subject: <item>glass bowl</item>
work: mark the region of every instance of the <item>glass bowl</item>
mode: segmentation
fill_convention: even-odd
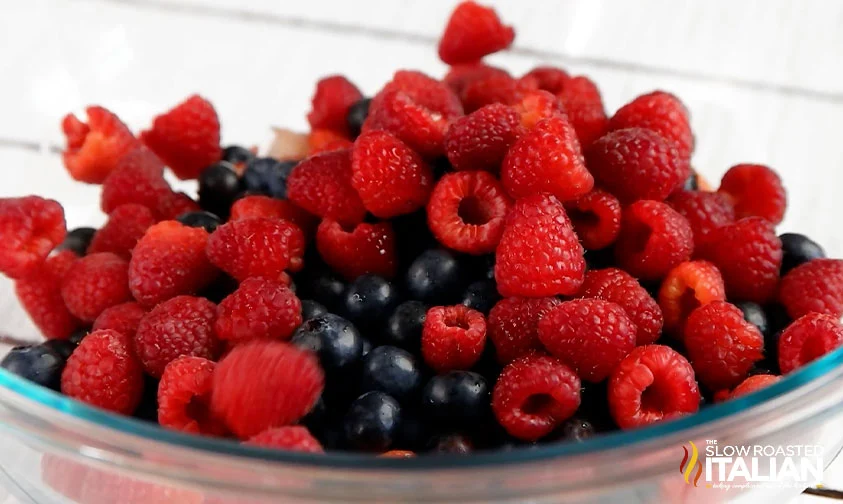
[[[0,484],[20,502],[141,503],[378,502],[668,502],[785,501],[807,485],[721,489],[687,483],[680,467],[691,441],[702,450],[712,440],[721,445],[817,445],[824,448],[824,465],[830,465],[843,446],[843,351],[835,351],[761,392],[703,409],[699,414],[639,430],[604,435],[580,444],[563,444],[467,456],[435,456],[398,460],[367,456],[289,454],[165,431],[139,421],[118,417],[67,399],[0,370]],[[410,66],[438,76],[445,72],[435,55],[435,38],[453,4],[449,1],[353,2],[314,1],[305,8],[286,2],[259,1],[244,7],[236,0],[192,0],[135,3],[45,0],[19,3],[0,23],[8,44],[1,61],[17,71],[0,96],[0,163],[6,168],[0,197],[37,193],[63,202],[70,227],[102,224],[97,188],[72,183],[61,167],[59,122],[62,115],[96,102],[113,109],[135,129],[145,126],[151,116],[197,90],[215,102],[223,123],[224,143],[259,144],[269,140],[271,124],[302,129],[314,82],[325,73],[343,73],[371,94],[397,69]],[[843,77],[824,73],[837,62],[828,37],[840,37],[823,9],[789,11],[779,24],[789,29],[759,29],[750,37],[742,36],[747,22],[776,8],[708,4],[704,10],[660,3],[658,9],[587,2],[548,2],[525,9],[520,1],[492,1],[524,36],[515,50],[489,59],[519,74],[543,62],[591,76],[600,87],[609,113],[636,95],[661,87],[679,95],[690,108],[697,142],[693,166],[715,183],[730,165],[747,161],[767,163],[781,172],[792,203],[780,231],[801,231],[818,240],[833,257],[843,254],[843,237],[831,224],[843,211],[835,169],[843,164],[834,126],[843,112]],[[34,342],[39,335],[15,301],[11,281],[0,279],[0,334]],[[639,29],[661,17],[670,21],[672,44]],[[793,57],[772,71],[766,63],[795,46],[812,58]]]

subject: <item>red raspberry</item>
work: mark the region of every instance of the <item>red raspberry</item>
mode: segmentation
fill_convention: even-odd
[[[351,231],[347,231],[336,221],[325,219],[319,226],[316,237],[316,244],[320,255],[327,265],[350,281],[364,274],[369,273],[391,279],[395,275],[396,263],[395,235],[389,221],[375,224],[363,223],[359,224]]]
[[[743,381],[754,363],[763,358],[764,337],[756,326],[744,320],[742,310],[724,301],[714,301],[698,308],[689,315],[684,328],[684,341],[688,356],[693,366],[699,381],[712,390],[735,387]]]
[[[522,126],[528,130],[532,130],[541,120],[553,117],[565,117],[565,112],[559,99],[551,93],[541,90],[528,90],[523,92],[520,101],[514,105],[515,109],[520,113]]]
[[[442,177],[435,187],[427,206],[428,226],[438,241],[447,247],[462,252],[472,254],[482,254],[494,252],[503,232],[505,218],[511,206],[511,202],[500,184],[494,176],[484,171],[464,171],[446,174]]]
[[[555,358],[537,354],[530,354],[513,361],[503,369],[492,392],[492,408],[499,424],[512,436],[525,441],[535,441],[551,432],[574,414],[579,407],[581,383],[576,374],[567,366]]]
[[[547,66],[539,66],[526,73],[523,77],[529,77],[536,80],[540,89],[556,94],[562,91],[571,78],[569,74],[563,70],[559,68]]]
[[[693,235],[687,220],[663,202],[649,200],[642,200],[624,208],[620,232],[615,245],[615,254],[619,265],[634,276],[648,280],[656,280],[665,276],[672,268],[689,259],[694,249]]]
[[[199,357],[184,355],[170,362],[165,368],[160,380],[157,394],[158,408],[158,422],[162,427],[183,432],[215,436],[224,436],[227,431],[223,423],[210,412],[210,405],[214,371],[216,364],[209,360]]]
[[[158,215],[160,220],[175,220],[184,213],[201,211],[202,209],[196,201],[183,192],[172,192],[162,197],[156,209]]]
[[[148,228],[152,226],[156,221],[152,211],[141,205],[131,203],[117,207],[110,215],[107,222],[94,236],[88,248],[88,253],[111,252],[128,260],[131,258],[131,253],[137,243],[144,235]]]
[[[370,112],[379,108],[379,104],[384,94],[399,91],[407,96],[418,105],[447,119],[453,119],[464,114],[459,99],[449,87],[441,82],[419,71],[399,70],[394,75],[392,80],[386,84],[382,90],[372,100],[370,107]]]
[[[294,224],[302,230],[306,237],[312,237],[315,233],[319,221],[316,217],[287,200],[282,200],[260,195],[251,195],[238,199],[231,207],[229,220],[239,220],[256,217],[261,217],[286,220]]]
[[[240,343],[253,339],[273,339],[286,340],[290,338],[295,330],[302,323],[301,303],[293,292],[283,284],[262,278],[250,278],[243,281],[234,292],[221,301],[217,309],[217,316],[214,328],[217,337],[230,343]]]
[[[718,192],[728,195],[734,204],[735,212],[738,218],[756,216],[764,218],[774,224],[779,224],[783,219],[786,208],[786,193],[781,180],[776,172],[764,165],[750,164],[740,164],[730,168],[723,177]]]
[[[53,200],[44,199],[36,196],[29,196],[18,198],[0,198],[0,272],[13,279],[22,278],[33,273],[41,266],[51,250],[64,240],[66,233],[66,227],[63,210],[60,204]]]
[[[324,376],[315,355],[282,342],[270,341],[253,341],[235,347],[218,364],[214,374],[211,405],[213,413],[224,420],[229,429],[242,439],[251,437],[267,429],[292,424],[299,420],[311,410],[321,395],[324,385]]]
[[[650,93],[642,95],[620,108],[609,121],[609,130],[613,131],[628,128],[642,128],[654,131],[674,144],[681,159],[689,160],[694,147],[694,140],[689,121],[687,109],[677,97],[669,93],[661,91],[655,91]]]
[[[337,132],[347,137],[349,133],[346,117],[349,109],[352,105],[364,97],[356,86],[343,76],[339,75],[333,75],[322,78],[318,81],[315,92],[311,100],[312,106],[307,118],[312,129],[326,129]]]
[[[386,458],[395,458],[402,459],[413,458],[416,456],[415,452],[407,450],[390,450],[379,455],[379,457]]]
[[[101,313],[94,322],[92,328],[93,331],[111,329],[131,338],[134,338],[139,324],[141,320],[146,314],[146,310],[139,304],[135,302],[127,302],[108,308]]]
[[[68,310],[61,295],[61,288],[62,282],[67,272],[77,259],[76,255],[70,250],[64,250],[48,258],[42,266],[27,276],[15,282],[15,291],[18,299],[34,323],[47,339],[66,339],[79,327],[80,323]]]
[[[303,265],[303,257],[305,246],[304,236],[296,226],[284,220],[260,218],[231,221],[219,227],[208,239],[206,253],[212,263],[239,281],[258,276],[273,280],[279,280],[286,269],[297,272]]]
[[[664,320],[659,306],[646,290],[639,284],[637,280],[622,270],[613,268],[598,270],[591,270],[586,273],[585,278],[577,297],[601,299],[616,304],[623,308],[629,318],[636,325],[636,346],[654,343],[660,336]]]
[[[217,309],[213,303],[204,298],[188,296],[178,296],[159,304],[143,317],[138,326],[133,340],[136,353],[147,373],[159,379],[168,363],[183,355],[189,355],[214,360],[219,352],[220,345],[213,332]]]
[[[112,253],[97,253],[81,258],[72,265],[65,275],[61,290],[62,297],[70,313],[85,322],[93,322],[105,309],[131,300],[131,294],[128,284],[128,275],[129,263],[124,259]]]
[[[586,77],[578,76],[568,79],[561,91],[557,92],[558,97],[569,121],[575,130],[581,146],[585,149],[607,132],[608,121],[600,92],[594,83]]]
[[[385,219],[412,212],[423,207],[429,197],[434,181],[433,175],[428,165],[406,145],[394,136],[384,131],[363,132],[356,140],[352,153],[352,173],[351,184],[359,195],[366,209],[376,216]]]
[[[156,217],[160,217],[159,208],[164,208],[168,199],[172,198],[172,190],[163,176],[164,166],[159,158],[146,148],[137,148],[123,156],[104,182],[101,197],[101,209],[108,215],[119,206],[132,203],[144,206],[152,210]]]
[[[556,297],[538,298],[525,298],[511,297],[500,300],[490,311],[487,324],[488,336],[495,348],[498,361],[502,364],[506,364],[535,350],[541,350],[541,345],[538,336],[538,328],[539,320],[553,308],[561,303]]]
[[[734,206],[725,195],[719,193],[702,191],[690,191],[680,190],[671,195],[667,202],[671,207],[688,220],[694,236],[695,243],[702,243],[711,231],[735,221],[735,211]]]
[[[353,142],[345,137],[341,134],[331,130],[323,129],[314,129],[308,135],[308,157],[322,153],[343,150],[353,147]]]
[[[700,402],[700,394],[692,366],[682,355],[669,347],[661,345],[645,345],[634,349],[613,371],[608,382],[608,397],[610,412],[616,424],[622,429],[627,429],[644,426],[698,411]]]
[[[289,200],[299,207],[317,216],[336,220],[346,225],[355,225],[363,221],[366,211],[360,198],[352,185],[351,150],[330,152],[307,158],[294,168],[287,179],[287,192]]]
[[[448,159],[455,170],[484,170],[494,173],[498,172],[506,153],[523,131],[520,125],[521,118],[517,110],[502,104],[490,104],[456,120],[449,128],[446,135],[446,151]]]
[[[815,259],[794,268],[783,277],[779,286],[779,298],[793,320],[811,312],[822,313],[837,317],[843,316],[843,260],[835,259]]]
[[[711,231],[703,242],[697,246],[696,255],[713,263],[720,271],[725,282],[728,298],[762,303],[770,299],[775,293],[779,278],[779,273],[782,260],[782,246],[772,224],[760,217],[749,217]]]
[[[575,132],[567,120],[561,117],[552,117],[541,121],[529,132],[516,141],[505,156],[501,171],[501,179],[504,187],[513,198],[517,199],[543,192],[552,194],[562,201],[574,200],[590,191],[594,185],[594,180],[586,168]]]
[[[71,113],[62,119],[62,129],[67,141],[67,146],[62,155],[64,165],[73,179],[88,183],[101,184],[115,167],[120,158],[138,146],[138,142],[129,129],[116,115],[103,107],[93,106],[85,108],[89,123],[84,123]]]
[[[613,194],[625,205],[640,200],[664,200],[687,179],[690,169],[688,161],[680,158],[674,146],[657,133],[643,128],[630,128],[609,132],[592,143],[586,152],[586,164],[600,185]]]
[[[725,287],[722,277],[718,269],[712,264],[706,261],[688,261],[680,264],[671,270],[663,280],[658,295],[659,305],[664,316],[665,324],[665,330],[681,337],[681,331],[688,316],[699,307],[712,302],[726,300]]]
[[[503,50],[510,46],[514,39],[515,35],[513,28],[502,23],[494,9],[482,6],[472,1],[463,1],[455,8],[450,17],[438,46],[438,53],[441,60],[448,64],[470,63],[476,61],[489,54]]]
[[[324,450],[318,440],[312,436],[306,427],[300,426],[285,426],[281,427],[270,428],[248,439],[247,444],[290,451],[309,453],[324,453]]]
[[[180,179],[195,179],[207,167],[219,160],[221,156],[220,139],[220,124],[215,110],[210,102],[198,95],[192,95],[186,100],[167,112],[154,118],[152,128],[141,133],[140,140],[163,160]]]
[[[779,381],[781,378],[780,376],[765,374],[760,374],[748,377],[736,387],[731,392],[728,398],[733,399],[759,390],[767,387]]]
[[[616,239],[620,231],[622,210],[620,202],[612,195],[599,189],[595,189],[574,201],[565,204],[565,208],[577,235],[580,239],[584,248],[591,250],[598,250],[610,246]]]
[[[129,265],[129,286],[135,299],[144,306],[150,307],[178,295],[194,294],[214,280],[216,270],[205,255],[205,248],[209,240],[208,232],[201,228],[189,227],[175,221],[163,221],[149,228],[134,248]]]
[[[537,88],[531,85],[531,81],[521,81],[507,75],[491,75],[483,78],[479,78],[466,84],[459,97],[466,113],[473,112],[486,105],[498,103],[508,105],[516,105],[523,97],[525,92]]]
[[[421,343],[422,356],[427,364],[439,373],[455,370],[469,369],[480,359],[486,340],[486,322],[482,314],[463,305],[457,305],[446,307],[440,306],[432,308],[427,312],[423,328]]]
[[[585,269],[583,250],[562,205],[555,197],[545,194],[537,194],[517,201],[507,217],[503,234],[496,252],[495,276],[500,294],[505,297],[519,296],[528,297],[542,297],[558,295],[571,295],[577,292],[583,280]]]
[[[61,382],[61,391],[64,395],[101,408],[130,416],[140,402],[144,382],[142,367],[133,354],[129,338],[115,331],[103,330],[88,334],[70,356],[62,373]]]
[[[816,313],[810,313],[799,318],[783,331],[778,341],[778,352],[779,366],[782,374],[787,374],[827,354],[843,345],[843,328],[838,319],[829,315]]]
[[[501,76],[508,77],[512,77],[506,70],[488,65],[481,62],[474,62],[470,63],[453,65],[443,79],[444,83],[453,90],[456,95],[461,95],[464,89],[469,83],[491,77]]]
[[[539,339],[547,350],[554,356],[574,369],[582,380],[597,383],[605,379],[615,367],[636,345],[636,327],[622,307],[614,303],[598,299],[577,299],[564,302],[554,308],[539,321],[538,328]]]

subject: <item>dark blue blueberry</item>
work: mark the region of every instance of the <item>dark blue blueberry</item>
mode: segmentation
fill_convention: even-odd
[[[401,409],[399,403],[393,398],[382,392],[373,391],[362,395],[355,400],[350,407],[344,419],[344,430],[346,441],[350,447],[363,451],[380,452],[387,450],[397,438],[401,422]]]
[[[278,161],[272,158],[253,158],[247,165],[243,175],[243,183],[246,190],[258,194],[263,194],[277,198],[286,199],[286,181],[293,168],[297,165],[297,161]]]
[[[575,416],[565,421],[553,434],[553,440],[560,441],[582,442],[592,437],[596,434],[596,430],[590,421],[581,417]]]
[[[245,163],[249,161],[255,157],[251,151],[241,146],[233,145],[223,149],[222,154],[222,160],[232,164]]]
[[[330,311],[338,311],[342,306],[344,294],[346,290],[346,284],[335,274],[326,267],[320,266],[310,266],[295,276],[296,283],[300,287],[299,294],[299,298],[304,298],[311,299],[323,305]],[[306,259],[305,258],[305,264],[313,264]]]
[[[763,335],[768,336],[769,330],[766,314],[762,306],[752,302],[736,302],[733,304],[743,312],[743,316],[746,321],[756,326]]]
[[[398,303],[398,291],[392,283],[380,276],[367,274],[359,277],[348,285],[343,297],[342,313],[363,331],[372,334],[378,334],[385,323],[386,319]]]
[[[406,270],[415,259],[426,250],[437,247],[438,245],[427,224],[427,215],[424,209],[415,212],[399,216],[391,220],[395,236],[396,251],[399,272]]]
[[[362,126],[368,116],[371,99],[369,98],[363,98],[350,106],[346,116],[347,125],[352,138],[354,138],[360,134]]]
[[[213,281],[198,293],[199,297],[203,297],[215,303],[219,303],[237,289],[239,285],[236,279],[224,273],[220,273]]]
[[[462,299],[460,303],[474,310],[487,314],[501,298],[497,290],[496,282],[492,280],[485,280],[471,283],[465,291]]]
[[[158,423],[158,410],[157,393],[159,384],[158,380],[148,375],[144,375],[144,383],[143,390],[140,402],[133,415],[134,418],[154,423]]]
[[[818,244],[809,238],[803,235],[794,233],[786,233],[779,236],[782,244],[783,255],[781,269],[781,275],[785,275],[789,271],[798,266],[814,259],[826,257],[824,249]]]
[[[488,255],[476,256],[468,256],[462,259],[462,265],[466,272],[474,281],[491,280],[495,279],[494,275],[495,259],[494,254],[486,254]]]
[[[457,426],[470,426],[478,421],[487,417],[490,400],[490,394],[485,378],[477,373],[466,371],[452,371],[447,374],[436,376],[430,379],[423,392],[422,403],[422,409],[426,417],[436,422],[450,427]]]
[[[419,351],[422,332],[427,310],[427,306],[418,301],[406,301],[398,305],[387,321],[384,332],[384,342],[396,346],[415,352]]]
[[[198,191],[200,208],[223,218],[228,216],[231,205],[241,191],[240,181],[232,165],[226,162],[218,162],[205,169],[199,176],[199,187]]]
[[[67,233],[65,238],[62,243],[57,246],[55,250],[70,250],[79,256],[84,256],[96,231],[96,229],[88,227],[82,227],[71,230]]]
[[[406,289],[410,298],[434,305],[443,305],[452,303],[458,300],[462,293],[464,285],[464,273],[458,260],[452,253],[442,249],[432,249],[424,252],[413,261],[406,274]]]
[[[360,363],[363,351],[363,339],[353,324],[341,317],[331,314],[328,314],[306,321],[295,331],[291,341],[296,346],[310,350],[316,353],[323,368],[330,375],[339,375],[343,372],[353,369]]]
[[[0,362],[0,366],[8,371],[40,385],[54,389],[59,390],[62,371],[66,362],[59,353],[47,346],[41,345],[21,346],[12,348],[6,356]]]
[[[52,339],[44,342],[41,345],[49,348],[54,351],[65,361],[67,360],[76,348],[77,344],[67,340]]]
[[[430,435],[427,423],[417,411],[410,409],[406,405],[402,407],[402,420],[398,435],[393,448],[416,451],[426,449],[426,444]]]
[[[429,448],[432,453],[439,454],[462,455],[467,455],[474,451],[473,443],[467,435],[458,433],[452,433],[450,434],[441,434],[433,436],[428,443]]]
[[[315,301],[307,299],[303,299],[301,302],[301,312],[302,320],[305,321],[325,315],[328,313],[327,307]]]
[[[697,174],[693,169],[689,176],[686,180],[683,186],[683,189],[689,191],[695,191],[699,189],[698,183]]]
[[[378,391],[384,392],[402,403],[408,402],[417,396],[422,384],[422,376],[419,362],[413,355],[402,349],[392,346],[384,345],[373,349],[363,360],[361,376],[361,392]]]
[[[210,212],[204,211],[195,211],[193,212],[188,212],[178,216],[176,220],[189,227],[203,228],[210,233],[214,232],[222,223],[221,219],[216,215]]]
[[[78,346],[84,337],[90,332],[89,329],[81,329],[71,334],[68,340],[75,345]]]

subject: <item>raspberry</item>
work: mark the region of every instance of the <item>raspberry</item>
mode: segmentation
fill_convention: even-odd
[[[483,78],[479,78],[466,84],[459,96],[466,113],[471,113],[486,105],[498,103],[506,105],[515,105],[523,98],[524,92],[536,88],[528,82],[517,80],[507,75],[490,75]]]
[[[398,458],[400,459],[413,458],[416,456],[415,452],[406,450],[390,450],[383,453],[378,457],[389,458]]]
[[[356,140],[352,153],[352,173],[351,184],[359,195],[365,208],[377,217],[388,218],[410,213],[423,207],[429,197],[434,181],[433,174],[425,162],[405,144],[389,133],[382,131],[372,131],[361,134]]]
[[[565,204],[565,208],[577,235],[580,239],[584,248],[591,250],[598,250],[610,246],[616,239],[620,231],[622,210],[620,202],[612,195],[599,189],[595,189],[574,201]]]
[[[742,310],[724,301],[714,301],[698,308],[689,315],[684,330],[684,341],[688,356],[700,382],[713,390],[724,388],[730,389],[743,381],[755,362],[763,358],[764,337],[756,326],[744,320]]]
[[[546,315],[551,309],[561,303],[556,297],[538,298],[527,298],[509,297],[497,302],[489,313],[487,325],[488,336],[495,348],[498,361],[502,364],[506,364],[535,350],[541,350],[541,345],[538,336],[538,326],[540,319]]]
[[[541,121],[529,132],[516,141],[505,156],[501,170],[501,179],[504,187],[512,198],[517,199],[543,192],[552,194],[562,201],[574,200],[590,191],[594,185],[594,180],[586,168],[575,132],[567,120],[561,117],[552,117]]]
[[[344,77],[339,75],[332,75],[320,79],[317,83],[315,92],[311,100],[312,106],[307,118],[312,129],[325,129],[337,132],[345,136],[350,135],[346,119],[349,107],[364,97],[357,87]]]
[[[162,427],[183,432],[215,436],[222,436],[226,434],[225,425],[210,412],[210,404],[215,363],[209,360],[199,357],[184,355],[170,362],[165,368],[160,381],[157,394],[158,408],[158,422]]]
[[[687,179],[690,169],[688,161],[680,158],[674,146],[657,133],[643,128],[629,128],[609,132],[592,143],[586,152],[586,164],[599,184],[618,198],[622,203],[627,204],[640,200],[664,200]]]
[[[443,81],[457,96],[461,95],[464,89],[469,83],[491,77],[512,77],[506,70],[488,65],[481,62],[474,62],[470,63],[453,65],[443,79]]]
[[[733,399],[756,391],[767,387],[779,381],[781,378],[780,376],[765,374],[761,374],[748,377],[730,392],[729,399]]]
[[[350,281],[364,274],[369,273],[391,279],[395,275],[396,263],[395,235],[389,222],[373,224],[363,223],[359,224],[351,231],[347,231],[336,221],[325,219],[319,226],[316,237],[316,244],[320,255],[326,264]]]
[[[141,205],[131,203],[117,207],[110,215],[107,222],[94,236],[88,248],[88,253],[111,252],[122,257],[127,260],[131,258],[131,253],[137,243],[144,235],[148,228],[155,224],[156,220],[151,210]]]
[[[94,322],[92,328],[94,331],[107,329],[114,330],[133,339],[141,320],[146,314],[146,310],[139,304],[135,302],[128,302],[110,307],[103,311]]]
[[[574,369],[582,380],[597,383],[606,378],[614,368],[636,345],[636,327],[621,307],[614,303],[598,299],[577,299],[564,302],[555,307],[540,320],[538,326],[539,339],[547,350],[554,356]]]
[[[231,221],[219,227],[208,239],[206,253],[211,262],[237,280],[242,281],[250,277],[260,276],[273,280],[279,280],[288,268],[292,271],[298,271],[303,265],[303,258],[305,243],[303,234],[296,226],[284,220],[261,218]]]
[[[520,113],[521,123],[525,129],[530,130],[534,128],[541,120],[553,117],[565,117],[565,112],[559,99],[551,93],[541,90],[527,90],[522,93],[520,101],[514,105],[515,109]]]
[[[217,308],[217,317],[214,327],[216,336],[231,343],[240,343],[253,339],[273,339],[286,340],[290,338],[295,330],[302,322],[301,303],[294,293],[283,284],[262,278],[250,278],[243,281],[235,291],[220,302]]]
[[[318,440],[312,436],[306,427],[298,426],[284,426],[280,427],[270,428],[250,438],[245,442],[248,444],[290,451],[309,453],[324,453],[324,450]]]
[[[519,296],[528,297],[543,297],[557,295],[573,295],[583,282],[585,267],[582,248],[561,203],[555,197],[545,194],[538,194],[516,201],[506,220],[503,234],[496,252],[495,276],[500,294],[505,297]]]
[[[480,358],[486,341],[486,322],[482,314],[463,305],[457,305],[446,307],[435,307],[428,310],[424,323],[421,341],[422,354],[426,363],[439,373],[455,370],[462,370],[471,368]]]
[[[718,269],[712,264],[706,261],[691,261],[681,263],[669,272],[662,282],[658,295],[658,299],[665,321],[665,330],[679,336],[686,320],[690,313],[702,306],[712,302],[726,300],[725,287],[722,277]]]
[[[52,249],[61,243],[66,235],[66,227],[63,210],[60,204],[53,200],[44,199],[36,196],[28,196],[19,198],[0,198],[0,272],[13,279],[22,278],[36,271]]]
[[[336,220],[346,225],[355,225],[363,221],[366,211],[361,200],[351,183],[351,151],[335,151],[314,156],[304,160],[293,169],[287,180],[287,198],[297,206],[316,216]]]
[[[570,368],[555,358],[537,354],[530,354],[513,361],[503,369],[492,392],[492,408],[498,422],[511,436],[526,441],[535,441],[551,432],[574,414],[580,405],[580,380]]]
[[[273,219],[282,219],[294,224],[307,236],[312,237],[315,233],[318,222],[317,218],[289,201],[258,195],[251,195],[238,199],[230,208],[230,220],[239,220],[256,217],[261,217]]]
[[[299,420],[311,410],[319,398],[324,386],[324,376],[315,355],[282,342],[268,341],[253,341],[235,347],[218,364],[214,373],[211,403],[213,413],[224,420],[229,429],[242,439],[251,437],[267,429],[291,424]]]
[[[459,4],[452,13],[447,24],[438,46],[438,53],[441,60],[448,64],[470,63],[476,61],[489,54],[503,50],[510,46],[514,39],[515,35],[513,28],[502,23],[494,9],[482,6],[472,1],[464,1]]]
[[[188,296],[178,296],[159,304],[143,317],[138,326],[133,340],[136,353],[146,372],[159,379],[168,363],[183,355],[189,355],[214,360],[218,354],[220,347],[213,331],[217,308],[213,303],[203,298]]]
[[[494,173],[498,172],[506,153],[523,131],[520,125],[520,115],[514,108],[501,104],[490,104],[454,121],[447,131],[445,142],[447,157],[455,170],[484,170]]]
[[[404,94],[417,104],[447,119],[452,119],[463,115],[463,109],[458,98],[450,88],[439,81],[428,76],[422,72],[406,70],[399,70],[394,75],[392,80],[384,86],[380,93],[373,98],[369,111],[377,109],[383,94],[398,91]]]
[[[331,130],[323,129],[315,129],[310,132],[308,136],[308,156],[311,156],[327,152],[337,151],[347,149],[353,147],[353,142],[341,134]]]
[[[137,148],[123,156],[103,184],[101,196],[101,209],[108,215],[119,206],[131,203],[142,205],[152,210],[156,217],[160,217],[159,208],[164,207],[167,199],[171,197],[172,191],[169,185],[163,177],[164,166],[159,158],[146,148]]]
[[[581,146],[585,149],[606,133],[608,122],[600,92],[594,83],[586,77],[578,76],[569,79],[565,82],[562,90],[557,95],[569,121],[575,130]]]
[[[725,282],[727,295],[732,299],[762,303],[770,299],[775,293],[779,278],[779,272],[782,261],[782,246],[772,224],[760,217],[749,217],[711,231],[703,242],[697,246],[696,255],[713,263],[720,271]]]
[[[163,221],[149,228],[134,248],[129,265],[129,286],[134,297],[140,304],[150,307],[178,295],[194,294],[214,280],[216,270],[205,255],[205,248],[209,240],[208,233],[202,228],[189,227],[175,221]]]
[[[678,98],[671,94],[661,91],[655,91],[650,93],[642,95],[620,108],[609,121],[609,130],[613,131],[628,128],[643,128],[653,131],[674,144],[681,159],[689,160],[694,147],[694,139],[691,131],[687,109]]]
[[[540,89],[556,94],[562,91],[571,78],[569,74],[560,68],[545,66],[539,66],[529,71],[524,77],[530,77],[536,80]]]
[[[577,297],[601,299],[616,304],[623,308],[629,318],[636,325],[636,346],[654,343],[660,336],[664,320],[659,306],[646,290],[631,276],[622,270],[613,268],[598,270],[591,270],[586,273],[584,281]]]
[[[25,277],[15,282],[15,292],[19,301],[34,323],[47,339],[66,339],[79,327],[80,323],[68,310],[61,295],[61,289],[62,281],[67,272],[78,258],[71,250],[64,250],[48,258],[42,267]]]
[[[750,164],[740,164],[730,168],[723,177],[718,192],[728,195],[734,204],[735,212],[738,218],[754,216],[762,217],[774,224],[779,224],[783,219],[786,208],[786,193],[781,180],[776,172],[764,165]]]
[[[101,408],[130,416],[140,402],[143,386],[143,370],[133,354],[129,338],[113,330],[103,330],[90,333],[81,342],[69,358],[61,376],[61,391],[64,395]]]
[[[813,259],[793,269],[783,277],[779,286],[779,299],[786,308],[791,318],[796,319],[811,312],[822,313],[837,317],[843,316],[843,259]]]
[[[787,374],[836,349],[843,345],[843,328],[838,319],[829,315],[816,313],[810,313],[799,318],[783,331],[778,341],[779,366],[782,374]]]
[[[622,429],[627,429],[644,426],[698,411],[700,403],[700,394],[692,366],[682,355],[669,347],[661,345],[645,345],[634,349],[613,371],[608,382],[608,398],[610,413],[616,424]]]
[[[60,293],[70,313],[85,322],[92,322],[107,308],[131,300],[131,294],[128,284],[128,275],[129,263],[117,255],[110,253],[97,253],[81,258],[72,265],[65,275]]]
[[[656,280],[665,276],[672,268],[689,259],[694,249],[693,235],[687,220],[663,202],[648,200],[640,200],[624,209],[621,224],[621,229],[615,245],[615,254],[619,265],[634,276],[648,280]]]
[[[671,207],[688,220],[694,236],[695,243],[702,243],[711,231],[735,221],[735,212],[734,205],[725,195],[715,192],[693,191],[680,190],[671,195],[666,201]]]
[[[438,241],[447,247],[462,252],[476,255],[494,252],[503,232],[505,218],[511,206],[511,202],[500,184],[494,176],[484,171],[464,171],[446,174],[436,185],[427,206],[428,226]]]
[[[199,204],[186,194],[182,192],[172,192],[164,195],[159,201],[156,210],[160,220],[175,220],[183,214],[190,212],[197,212],[202,210]]]
[[[186,100],[167,112],[154,118],[152,128],[141,133],[140,140],[166,163],[181,180],[197,178],[203,169],[221,159],[220,136],[220,126],[217,114],[210,102],[198,95],[192,95]]]
[[[64,165],[73,179],[91,184],[101,184],[115,167],[120,158],[138,146],[138,142],[129,129],[116,115],[103,107],[92,106],[86,108],[88,123],[84,123],[72,114],[68,114],[62,121],[62,129],[67,141],[67,146],[62,155]]]

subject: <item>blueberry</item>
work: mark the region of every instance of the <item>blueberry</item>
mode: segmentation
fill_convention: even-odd
[[[402,349],[392,346],[384,345],[373,349],[363,360],[361,379],[361,392],[376,391],[384,392],[402,403],[408,402],[416,396],[422,384],[422,377],[419,362],[413,355]]]
[[[221,217],[227,217],[232,204],[241,190],[240,181],[231,164],[226,162],[218,162],[205,169],[199,176],[199,187],[198,191],[200,208]]]
[[[473,445],[469,437],[463,434],[453,433],[451,434],[439,435],[432,437],[429,443],[430,450],[435,453],[441,454],[464,455],[470,454],[474,449]]]
[[[189,227],[203,228],[210,233],[214,232],[222,223],[221,219],[216,215],[210,212],[204,211],[195,211],[193,212],[188,212],[178,216],[176,220]]]
[[[329,312],[324,305],[312,300],[305,299],[301,301],[301,312],[302,320],[305,321],[325,315]]]
[[[402,407],[402,418],[401,423],[394,448],[418,451],[426,448],[426,444],[430,435],[427,424],[418,412],[410,409],[406,405]]]
[[[461,302],[464,305],[474,310],[476,310],[484,314],[488,313],[500,299],[496,284],[493,280],[485,280],[472,283],[468,286],[463,295]]]
[[[420,342],[427,309],[426,305],[418,301],[407,301],[398,305],[387,321],[384,332],[384,342],[399,347],[416,352],[420,349]]]
[[[365,393],[353,402],[344,419],[344,431],[346,440],[350,447],[365,451],[379,452],[387,450],[392,444],[398,435],[401,421],[401,409],[397,400],[382,392],[374,391]]]
[[[350,106],[346,115],[346,119],[350,134],[354,138],[360,134],[362,126],[368,115],[371,99],[369,98],[363,98]]]
[[[12,348],[6,356],[0,362],[0,366],[8,371],[40,385],[59,391],[62,371],[66,362],[54,349],[44,345],[34,345],[32,346],[21,346]]]
[[[477,373],[465,371],[452,371],[448,373],[431,378],[423,391],[422,406],[424,414],[430,419],[441,424],[451,426],[468,426],[487,416],[490,399],[490,394],[485,378]]]
[[[583,418],[574,416],[568,419],[559,427],[555,433],[554,439],[560,441],[565,441],[582,442],[589,438],[593,437],[597,432],[591,422]]]
[[[698,182],[697,174],[693,169],[689,176],[686,180],[683,186],[683,189],[689,191],[695,191],[699,189]]]
[[[311,299],[323,305],[330,311],[335,311],[342,307],[343,297],[346,290],[346,284],[335,274],[325,267],[317,266],[307,268],[296,277],[296,282],[300,287],[300,298],[304,298]],[[310,264],[306,257],[305,264]]]
[[[76,348],[77,344],[67,340],[52,339],[44,342],[41,345],[49,348],[54,351],[65,361],[67,360]]]
[[[379,333],[386,319],[398,303],[398,292],[394,285],[382,277],[368,274],[359,277],[347,287],[343,297],[343,307],[342,311],[352,322],[363,330]]]
[[[70,342],[77,346],[81,343],[82,339],[90,332],[88,329],[80,329],[70,335],[68,339]]]
[[[255,158],[248,162],[243,174],[243,183],[247,191],[270,196],[282,199],[286,199],[286,181],[293,168],[297,165],[297,161],[278,161],[272,158]]]
[[[410,298],[431,304],[441,305],[450,303],[459,299],[462,291],[464,274],[461,270],[461,265],[455,256],[446,250],[438,249],[433,249],[424,252],[416,258],[410,266],[406,274],[406,289]]]
[[[782,241],[783,256],[781,270],[781,275],[785,275],[789,271],[798,266],[814,259],[826,257],[824,249],[818,244],[809,238],[803,235],[794,233],[785,233],[778,237]]]
[[[767,336],[769,332],[767,317],[763,308],[758,304],[751,302],[736,302],[733,304],[743,312],[743,316],[746,321],[756,326],[763,335]]]
[[[352,369],[360,363],[363,350],[363,339],[355,327],[347,320],[334,314],[327,314],[304,322],[295,332],[291,341],[296,346],[310,350],[316,353],[322,366],[328,374],[337,374]]]
[[[62,243],[57,246],[55,250],[70,250],[79,256],[84,256],[96,231],[96,229],[88,227],[82,227],[71,230],[67,233],[65,238]]]
[[[427,215],[424,209],[412,213],[399,216],[391,220],[395,236],[396,251],[399,271],[403,271],[421,254],[425,251],[438,246],[427,224]]]
[[[222,154],[222,160],[233,164],[244,163],[249,161],[255,157],[251,151],[241,146],[233,145],[223,149]]]

